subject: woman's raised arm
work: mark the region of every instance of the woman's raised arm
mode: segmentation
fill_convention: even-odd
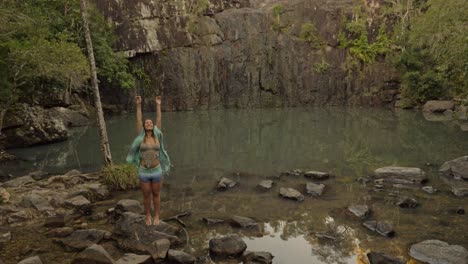
[[[140,134],[143,126],[142,119],[142,114],[141,105],[142,101],[141,96],[137,96],[135,97],[136,105],[136,113],[137,123],[136,121],[137,129],[137,134]]]
[[[161,129],[162,118],[161,111],[161,96],[156,96],[156,114],[157,112],[156,121],[156,125],[160,131]]]

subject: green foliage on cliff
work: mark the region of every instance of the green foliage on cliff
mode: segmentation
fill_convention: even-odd
[[[284,9],[282,5],[280,4],[276,4],[273,8],[272,10],[275,17],[280,17],[280,16],[284,11]]]
[[[387,53],[390,49],[390,38],[386,34],[382,26],[374,42],[370,42],[368,36],[365,15],[361,13],[359,9],[356,9],[353,19],[344,23],[344,30],[340,31],[338,36],[339,42],[339,47],[348,49],[351,55],[364,63],[373,63],[378,55]]]
[[[402,94],[407,98],[420,103],[433,99],[439,99],[447,97],[460,97],[468,99],[468,11],[465,0],[444,1],[440,0],[430,0],[424,5],[420,6],[416,5],[413,9],[417,8],[419,12],[413,12],[411,19],[411,27],[402,34],[398,43],[401,47],[402,53],[397,59],[397,65],[403,73]]]
[[[73,0],[37,1],[33,0],[0,0],[0,82],[2,86],[0,92],[1,96],[0,103],[5,108],[14,103],[20,97],[30,97],[36,94],[47,94],[52,90],[75,90],[84,86],[89,77],[89,67],[85,52],[85,43],[83,35],[79,1]],[[90,13],[90,24],[94,47],[99,79],[116,86],[126,88],[133,87],[134,78],[130,73],[128,66],[128,60],[121,55],[112,51],[112,46],[115,40],[112,29],[98,12],[93,9]]]
[[[194,4],[193,13],[194,13],[198,15],[202,15],[210,6],[210,4],[209,0],[197,0],[195,6]]]
[[[315,63],[313,66],[313,70],[317,73],[322,74],[330,70],[331,69],[331,65],[325,61],[323,61],[319,63]]]
[[[134,189],[139,186],[139,182],[137,176],[137,169],[134,165],[123,164],[121,165],[116,165],[108,166],[103,169],[103,175],[104,175],[103,179],[105,184],[112,190],[125,190]]]
[[[305,23],[301,26],[301,30],[299,36],[300,39],[307,42],[312,46],[315,48],[320,48],[323,44],[318,34],[318,30],[317,29],[313,23]]]

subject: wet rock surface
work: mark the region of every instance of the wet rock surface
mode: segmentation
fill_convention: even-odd
[[[440,173],[444,176],[458,180],[462,179],[464,180],[468,180],[468,156],[463,156],[447,162],[446,162],[440,167],[439,172]]]
[[[231,188],[235,187],[237,183],[234,181],[227,178],[222,178],[219,182],[217,186],[217,190],[222,191],[224,191]]]
[[[293,200],[298,201],[304,201],[304,195],[303,195],[298,191],[292,188],[285,188],[281,187],[279,191],[280,196],[284,197],[284,198]]]
[[[371,211],[367,205],[351,205],[347,208],[349,212],[350,212],[357,217],[363,219],[365,219],[369,217],[371,213]]]
[[[417,200],[413,198],[407,197],[403,197],[398,200],[397,205],[402,208],[415,208],[419,206],[419,204]]]
[[[374,173],[376,177],[381,178],[386,182],[398,184],[419,184],[423,183],[427,181],[427,177],[425,176],[425,172],[419,168],[411,167],[402,167],[390,166],[388,167],[384,167],[376,169]]]
[[[247,251],[245,251],[242,257],[243,263],[248,264],[271,264],[274,257],[270,252],[258,251],[251,252]]]
[[[231,218],[231,222],[233,226],[244,228],[259,228],[259,227],[258,223],[254,220],[250,218],[238,216],[234,216]]]
[[[195,257],[189,254],[182,251],[174,250],[169,250],[167,256],[168,260],[174,262],[172,263],[181,264],[191,264],[195,263],[196,259]]]
[[[69,236],[62,238],[55,239],[55,243],[56,242],[64,246],[67,251],[79,251],[83,250],[92,245],[98,243],[106,237],[110,237],[110,233],[107,231],[95,229],[86,229],[84,230],[79,230],[75,231]]]
[[[101,246],[96,244],[93,244],[87,248],[86,249],[75,256],[71,263],[74,264],[88,264],[92,263],[107,264],[115,264],[115,262],[106,250]]]
[[[387,221],[377,221],[373,220],[371,221],[367,221],[363,223],[363,227],[364,226],[370,230],[379,234],[383,236],[389,237],[393,237],[395,234],[395,232],[391,223]]]
[[[412,245],[409,252],[410,256],[418,260],[431,264],[437,264],[441,263],[448,264],[464,264],[468,263],[468,251],[464,247],[457,245],[451,245],[443,241],[437,240],[426,240],[419,243]]]
[[[260,182],[257,186],[259,189],[268,190],[272,188],[274,183],[272,180],[264,180]]]
[[[243,240],[237,235],[228,235],[230,236],[225,236],[217,238],[213,238],[209,241],[209,245],[210,253],[216,256],[230,257],[229,256],[235,257],[240,255],[246,250],[247,246]]]
[[[407,262],[406,261],[392,257],[384,253],[375,252],[371,252],[367,254],[367,257],[369,261],[369,264],[404,264]]]
[[[306,183],[306,193],[309,195],[316,197],[318,197],[322,195],[325,188],[325,186],[324,184]]]
[[[330,174],[325,172],[315,171],[308,171],[304,173],[304,175],[307,179],[308,178],[315,180],[325,180],[330,178]]]

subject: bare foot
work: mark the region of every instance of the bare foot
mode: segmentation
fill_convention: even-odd
[[[151,216],[146,216],[146,224],[147,226],[151,225]]]
[[[157,218],[156,215],[153,220],[153,225],[159,225],[160,221],[158,216]]]

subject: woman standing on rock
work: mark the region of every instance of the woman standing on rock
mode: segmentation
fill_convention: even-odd
[[[138,135],[134,140],[131,146],[130,152],[127,156],[127,162],[135,164],[138,168],[138,176],[144,199],[144,205],[146,216],[146,225],[159,225],[160,203],[160,192],[164,175],[168,174],[170,167],[170,159],[164,147],[163,139],[163,135],[161,131],[161,96],[156,96],[156,125],[154,125],[151,119],[145,119],[144,124],[142,122],[141,97],[136,95],[137,117],[137,131]],[[151,194],[152,196],[154,210],[153,221],[151,221]]]

